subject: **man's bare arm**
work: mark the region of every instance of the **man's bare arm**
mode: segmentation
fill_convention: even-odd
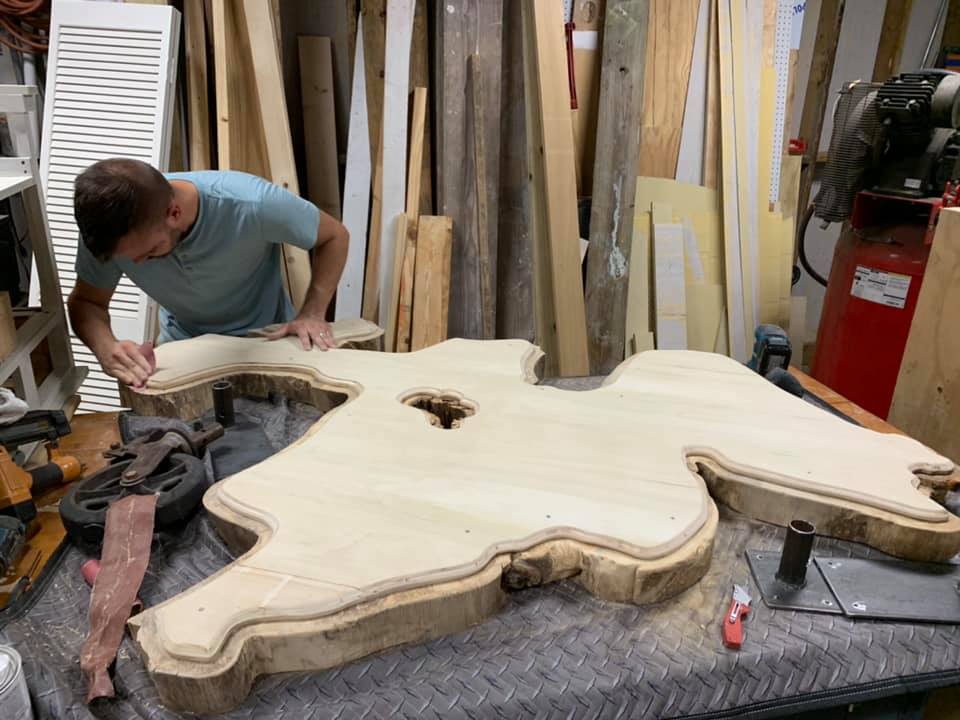
[[[74,332],[92,351],[100,363],[105,373],[128,385],[137,386],[144,384],[151,373],[150,363],[142,354],[137,344],[130,341],[118,341],[112,333],[109,314],[109,304],[114,291],[97,288],[78,279],[67,303],[70,320]]]
[[[281,326],[268,336],[269,339],[277,339],[289,335],[298,335],[305,350],[313,345],[323,350],[334,347],[332,332],[324,317],[335,292],[345,265],[349,243],[349,234],[345,226],[327,214],[321,212],[316,244],[314,248],[311,272],[311,282],[302,308],[294,320]]]

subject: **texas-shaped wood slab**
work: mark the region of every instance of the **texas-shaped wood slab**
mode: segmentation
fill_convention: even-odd
[[[304,352],[295,341],[206,336],[159,347],[158,370],[143,393],[126,395],[133,410],[192,418],[211,406],[211,383],[227,376],[244,392],[272,388],[331,409],[302,439],[268,460],[214,485],[203,500],[229,543],[244,554],[231,565],[188,591],[131,619],[131,628],[166,704],[195,712],[220,711],[241,703],[258,674],[331,667],[400,643],[423,641],[460,630],[495,613],[505,599],[504,589],[571,577],[602,599],[641,603],[663,600],[697,582],[709,564],[718,515],[711,495],[754,517],[783,524],[798,516],[815,523],[822,532],[865,542],[902,556],[927,560],[948,559],[960,549],[960,521],[916,489],[917,473],[949,474],[954,464],[909,438],[877,433],[852,425],[789,395],[731,359],[714,354],[680,351],[648,351],[625,360],[597,390],[578,392],[535,385],[540,349],[524,341],[451,340],[416,353],[393,354],[347,349]]]

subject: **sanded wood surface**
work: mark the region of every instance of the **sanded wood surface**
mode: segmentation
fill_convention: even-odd
[[[591,372],[595,374],[608,374],[623,358],[631,249],[632,245],[637,158],[639,141],[636,125],[644,93],[643,63],[647,32],[648,0],[609,0],[606,11],[600,90],[600,105],[596,151],[585,296]]]
[[[889,421],[906,432],[951,458],[960,458],[960,347],[960,332],[956,317],[960,292],[960,210],[948,209],[941,212],[900,369],[889,415]]]
[[[163,698],[174,707],[210,712],[239,702],[258,673],[328,667],[395,644],[456,631],[496,610],[489,586],[505,574],[533,566],[532,585],[574,575],[588,590],[603,598],[636,602],[660,601],[695,581],[708,564],[717,513],[703,479],[720,498],[755,518],[786,523],[798,506],[813,514],[828,532],[913,558],[946,559],[960,548],[960,521],[915,488],[916,472],[948,474],[954,463],[905,436],[879,434],[846,422],[778,389],[735,361],[717,354],[682,351],[646,351],[625,361],[595,391],[571,392],[533,384],[540,351],[528,342],[451,340],[405,356],[351,350],[303,351],[292,338],[279,341],[207,336],[159,347],[158,369],[145,391],[128,398],[136,412],[195,412],[198,399],[210,403],[210,383],[223,377],[253,376],[341,403],[287,450],[214,486],[204,499],[229,541],[246,554],[208,580],[133,619],[132,627]],[[518,563],[514,552],[540,562]],[[650,583],[659,571],[667,581]]]

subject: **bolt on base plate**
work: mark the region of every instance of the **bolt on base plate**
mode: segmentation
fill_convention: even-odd
[[[769,607],[779,609],[787,609],[834,614],[844,614],[817,566],[813,561],[808,564],[805,584],[801,587],[792,586],[777,579],[776,575],[780,564],[781,554],[776,551],[747,549],[745,554],[764,603]]]

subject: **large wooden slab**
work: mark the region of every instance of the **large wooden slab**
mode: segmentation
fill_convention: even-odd
[[[776,388],[729,357],[686,351],[648,351],[626,360],[593,392],[572,392],[533,384],[541,351],[525,341],[452,340],[402,356],[345,349],[305,352],[295,342],[207,336],[158,348],[158,369],[145,392],[127,399],[139,413],[163,409],[194,413],[216,379],[254,377],[261,388],[279,384],[285,392],[334,407],[301,440],[265,462],[214,485],[204,500],[228,540],[243,556],[207,581],[130,621],[165,703],[200,713],[224,709],[241,702],[257,674],[330,667],[399,643],[421,641],[468,627],[495,612],[503,600],[501,582],[521,587],[572,576],[593,594],[616,601],[649,602],[666,599],[699,579],[709,562],[717,515],[704,478],[719,498],[751,516],[786,523],[797,514],[825,525],[835,535],[868,542],[896,554],[927,559],[947,559],[960,548],[960,521],[914,488],[917,472],[948,473],[954,464],[908,437],[876,434],[830,415]]]

